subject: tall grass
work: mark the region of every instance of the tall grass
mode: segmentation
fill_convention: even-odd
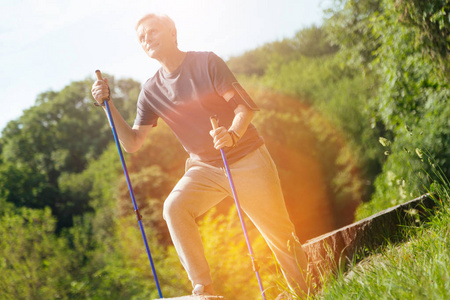
[[[339,274],[325,286],[321,293],[317,295],[315,299],[450,299],[450,183],[438,166],[429,159],[433,173],[431,177],[435,179],[427,189],[435,201],[436,208],[431,219],[420,226],[407,228],[405,232],[407,242],[400,244],[389,244],[375,255],[370,256],[350,268],[349,272]]]
[[[410,237],[409,241],[400,245],[390,244],[378,255],[371,256],[354,266],[349,273],[340,275],[329,285],[325,287],[321,295],[318,295],[317,299],[450,299],[450,210],[447,204],[428,224],[415,229],[411,229],[409,233]]]

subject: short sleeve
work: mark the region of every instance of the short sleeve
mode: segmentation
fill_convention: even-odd
[[[233,97],[227,101],[233,110],[240,104],[247,106],[250,110],[257,111],[260,109],[257,106],[235,78],[231,71],[223,60],[215,54],[211,52],[209,55],[209,72],[215,89],[218,94],[222,96],[227,92],[231,90],[235,92]]]
[[[214,52],[209,53],[208,62],[209,73],[213,84],[216,91],[221,97],[228,91],[233,88],[232,84],[237,81],[235,77],[224,61],[218,56]]]
[[[136,117],[134,123],[134,125],[153,125],[153,127],[157,126],[157,123],[158,117],[151,108],[148,103],[150,101],[150,97],[143,87],[142,88],[138,99],[137,106],[137,112]]]

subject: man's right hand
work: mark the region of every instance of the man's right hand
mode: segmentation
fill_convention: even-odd
[[[93,97],[99,104],[103,104],[103,102],[109,98],[110,94],[110,92],[107,78],[103,78],[103,80],[97,80],[93,85],[91,91]]]

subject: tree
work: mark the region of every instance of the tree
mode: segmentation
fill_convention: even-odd
[[[21,117],[8,123],[2,134],[0,141],[2,167],[3,173],[16,174],[16,180],[6,177],[0,179],[1,192],[12,202],[17,206],[24,206],[36,208],[50,207],[58,222],[57,228],[72,226],[72,216],[79,215],[91,210],[89,206],[88,191],[81,193],[77,191],[61,191],[60,186],[62,174],[78,173],[85,169],[88,163],[92,159],[98,158],[104,149],[112,140],[107,120],[103,112],[92,105],[93,100],[90,91],[93,80],[87,79],[72,83],[59,92],[48,91],[41,94],[37,97],[35,106],[25,111]],[[125,119],[130,119],[135,110],[129,103],[134,100],[139,91],[139,84],[131,80],[123,80],[115,81],[113,77],[110,81],[112,94],[117,106],[124,108],[123,112]]]
[[[255,49],[246,52],[240,56],[232,57],[226,62],[233,72],[237,74],[252,75],[262,76],[269,69],[269,65],[275,63],[279,64],[288,62],[296,59],[300,56],[313,57],[319,57],[334,54],[338,49],[328,41],[327,33],[321,27],[311,26],[297,32],[293,38],[286,38],[282,40],[269,43]]]
[[[3,299],[66,299],[70,293],[72,277],[70,271],[77,264],[76,260],[68,246],[65,238],[59,238],[54,235],[55,225],[55,220],[51,215],[50,209],[40,210],[25,208],[20,208],[16,214],[7,213],[0,218],[0,270],[0,293]]]
[[[339,54],[346,61],[359,67],[363,72],[372,74],[378,83],[377,93],[370,98],[370,108],[378,121],[382,122],[388,131],[392,144],[387,154],[390,153],[375,186],[377,191],[374,195],[374,200],[385,203],[381,208],[395,204],[423,193],[424,180],[415,180],[424,167],[426,172],[430,172],[430,167],[411,162],[410,153],[416,148],[426,149],[441,166],[446,176],[450,174],[449,148],[450,134],[448,123],[449,116],[448,101],[450,93],[448,81],[448,18],[442,17],[450,12],[449,1],[391,1],[375,0],[373,1],[336,1],[340,4],[332,13],[327,24],[332,40],[339,44],[342,50]]]
[[[428,1],[412,0],[408,1],[404,0],[397,0],[394,7],[399,14],[399,20],[407,26],[414,26],[418,31],[415,42],[417,47],[422,49],[433,59],[438,59],[442,67],[448,69],[448,58],[450,54],[450,19],[447,17],[450,10],[450,1],[446,0],[438,0]]]

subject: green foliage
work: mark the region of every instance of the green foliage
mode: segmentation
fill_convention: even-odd
[[[328,55],[337,52],[337,47],[330,44],[327,39],[326,32],[320,27],[313,26],[299,31],[293,38],[274,42],[266,44],[253,50],[248,51],[241,55],[236,57],[232,57],[226,62],[233,72],[238,74],[253,75],[261,76],[265,74],[270,64],[276,62],[280,63],[292,60],[300,56],[317,57]]]
[[[92,80],[86,80],[72,83],[59,92],[50,91],[40,94],[36,100],[36,105],[25,111],[19,119],[9,122],[3,132],[0,140],[1,160],[0,172],[5,175],[0,177],[0,192],[7,201],[13,203],[19,207],[23,206],[37,208],[50,207],[58,222],[58,229],[72,225],[72,216],[79,215],[90,210],[88,197],[89,183],[83,186],[75,187],[76,182],[66,183],[60,188],[61,182],[66,182],[70,175],[79,173],[86,168],[88,161],[99,156],[107,144],[111,142],[111,133],[103,112],[96,109],[92,104],[93,100],[90,94]],[[139,85],[131,80],[121,80],[117,81],[110,79],[113,96],[117,105],[124,107],[124,118],[128,118],[134,113],[130,99],[135,97],[139,91]]]
[[[15,165],[11,163],[7,163],[0,165],[0,198],[7,203],[13,205],[22,206],[26,205],[29,207],[42,207],[42,203],[49,205],[48,198],[55,194],[54,188],[47,183],[43,175],[35,172],[30,168],[28,166],[19,164]]]
[[[321,294],[316,299],[346,299],[350,298],[365,299],[446,299],[450,297],[450,267],[450,229],[448,225],[450,221],[450,210],[449,203],[450,187],[449,182],[439,170],[435,172],[440,175],[440,180],[436,180],[434,184],[440,184],[443,188],[435,196],[436,205],[439,209],[433,213],[437,214],[431,220],[420,227],[407,228],[405,234],[409,241],[400,245],[390,244],[377,255],[372,255],[356,265],[352,266],[351,270],[346,274],[340,274],[326,286]]]
[[[450,52],[450,19],[448,16],[450,9],[450,1],[446,0],[423,1],[417,0],[409,1],[397,0],[395,8],[399,13],[399,20],[407,26],[413,26],[417,29],[418,33],[415,37],[415,44],[417,48],[424,49],[431,58],[435,59],[439,59],[442,66],[448,68],[448,59]]]
[[[294,37],[289,41],[293,45],[292,47],[296,55],[295,57],[303,56],[308,57],[315,57],[328,56],[334,54],[338,51],[338,47],[332,44],[329,39],[328,34],[324,28],[315,26],[312,26],[301,30],[296,33]]]
[[[300,102],[296,99],[264,90],[260,90],[253,93],[262,109],[255,118],[254,122],[264,137],[267,145],[276,163],[280,174],[283,191],[288,207],[298,207],[301,215],[295,215],[296,222],[316,214],[317,208],[313,208],[311,214],[304,214],[305,207],[310,207],[309,201],[320,203],[321,211],[333,224],[322,232],[316,230],[311,237],[306,233],[307,239],[352,222],[354,209],[360,201],[365,192],[363,178],[359,172],[357,155],[346,143],[341,134],[325,116],[311,106]],[[298,227],[300,239],[304,240],[304,233],[309,232],[304,226],[316,220],[311,220]],[[300,193],[298,187],[303,185],[307,188]],[[317,230],[322,225],[317,224]]]
[[[376,0],[374,1],[337,1],[341,4],[332,10],[327,26],[331,39],[341,47],[339,56],[376,79],[376,93],[369,98],[368,106],[374,113],[375,120],[381,121],[388,132],[379,135],[390,138],[392,144],[390,148],[383,151],[389,154],[381,174],[375,183],[375,192],[373,196],[374,208],[383,209],[416,196],[424,192],[422,180],[416,180],[423,168],[430,172],[429,166],[420,166],[410,157],[415,148],[427,149],[441,166],[446,177],[450,174],[448,144],[450,140],[449,131],[450,112],[448,108],[450,93],[448,82],[448,40],[447,29],[448,18],[442,19],[442,15],[449,13],[448,1],[388,1]],[[363,215],[375,212],[371,209]]]
[[[41,210],[22,208],[13,213],[6,213],[0,219],[0,292],[2,299],[67,299],[72,277],[70,271],[77,263],[76,258],[72,256],[72,252],[65,239],[56,237],[53,233],[55,229],[55,221],[49,209]]]
[[[311,104],[316,112],[312,114],[300,113],[291,107],[292,115],[298,114],[309,129],[318,140],[315,152],[317,156],[327,157],[323,164],[325,177],[326,175],[332,187],[330,193],[332,198],[341,200],[331,202],[335,204],[341,202],[352,203],[351,198],[367,201],[372,193],[374,180],[381,170],[381,166],[385,159],[380,154],[382,147],[377,143],[378,136],[386,134],[384,128],[380,122],[376,122],[373,110],[371,109],[369,99],[375,95],[374,90],[377,85],[375,77],[361,74],[358,69],[344,64],[338,56],[323,56],[315,58],[301,56],[284,64],[272,63],[262,78],[250,78],[249,82],[258,82],[273,91],[290,95],[304,102]],[[281,132],[287,129],[276,128],[273,118],[269,124],[279,137]],[[298,130],[304,130],[297,124],[292,126]],[[356,168],[358,173],[359,181],[354,177]],[[305,139],[302,145],[298,145],[299,149],[304,147]],[[353,184],[353,192],[347,188]],[[338,134],[340,141],[335,142]],[[322,126],[324,122],[331,125]],[[342,147],[348,145],[347,149]]]
[[[365,204],[358,208],[357,218],[360,219],[376,213],[382,210],[402,203],[430,191],[439,177],[445,178],[446,174],[444,169],[441,166],[448,163],[446,159],[438,155],[442,150],[442,144],[432,144],[432,141],[440,141],[434,136],[417,133],[408,127],[405,134],[398,137],[395,143],[383,138],[380,139],[380,143],[384,144],[388,158],[383,167],[385,171],[377,178],[376,185],[377,188],[373,196],[374,200]],[[438,126],[448,133],[448,125],[445,127]],[[440,168],[440,174],[436,174],[436,168]],[[430,128],[437,125],[429,123]],[[448,108],[442,110],[445,114]]]
[[[362,68],[358,65],[351,64],[348,58],[343,56],[346,51],[346,45],[339,44],[340,50],[339,55],[333,55],[333,51],[325,52],[321,55],[313,56],[308,55],[307,51],[299,51],[300,45],[308,45],[308,36],[317,31],[313,28],[309,30],[303,30],[298,33],[295,39],[283,41],[287,44],[296,45],[295,55],[275,56],[266,51],[267,62],[263,76],[241,76],[241,81],[257,86],[265,92],[266,89],[296,98],[300,101],[309,104],[329,122],[333,124],[333,130],[338,132],[349,147],[345,150],[335,144],[329,144],[332,139],[327,129],[322,126],[315,116],[308,126],[322,143],[322,147],[317,147],[319,153],[330,159],[324,163],[325,174],[329,175],[333,188],[330,194],[337,195],[336,198],[345,199],[348,195],[339,195],[346,187],[346,182],[353,180],[354,168],[348,167],[356,165],[360,177],[363,181],[355,182],[354,186],[360,185],[358,193],[354,190],[353,196],[367,202],[373,190],[375,179],[380,172],[385,159],[382,154],[382,148],[377,141],[379,136],[390,136],[382,122],[378,121],[371,99],[375,97],[379,83],[377,77],[369,72],[361,72]],[[334,44],[333,36],[328,34],[329,27],[325,27],[326,31],[321,27],[322,39],[314,39],[330,46],[329,38]],[[343,149],[338,155],[327,153],[326,149],[336,149]],[[352,59],[359,62],[372,60],[373,56],[369,57]],[[375,2],[367,5],[373,9],[377,6]],[[347,164],[348,169],[344,173],[341,168]],[[307,120],[311,117],[303,115],[302,119]],[[361,35],[363,28],[355,30]],[[330,168],[339,172],[328,172]],[[269,126],[275,126],[272,121]],[[365,42],[361,41],[360,48]],[[264,47],[258,48],[262,52]]]
[[[326,10],[328,18],[324,25],[326,31],[330,40],[331,44],[338,46],[340,50],[339,55],[344,63],[354,68],[361,68],[365,73],[371,71],[367,66],[375,57],[375,52],[380,46],[379,36],[373,26],[373,20],[374,16],[385,14],[381,4],[383,0],[369,0],[365,1],[345,0],[334,0],[332,6]]]

